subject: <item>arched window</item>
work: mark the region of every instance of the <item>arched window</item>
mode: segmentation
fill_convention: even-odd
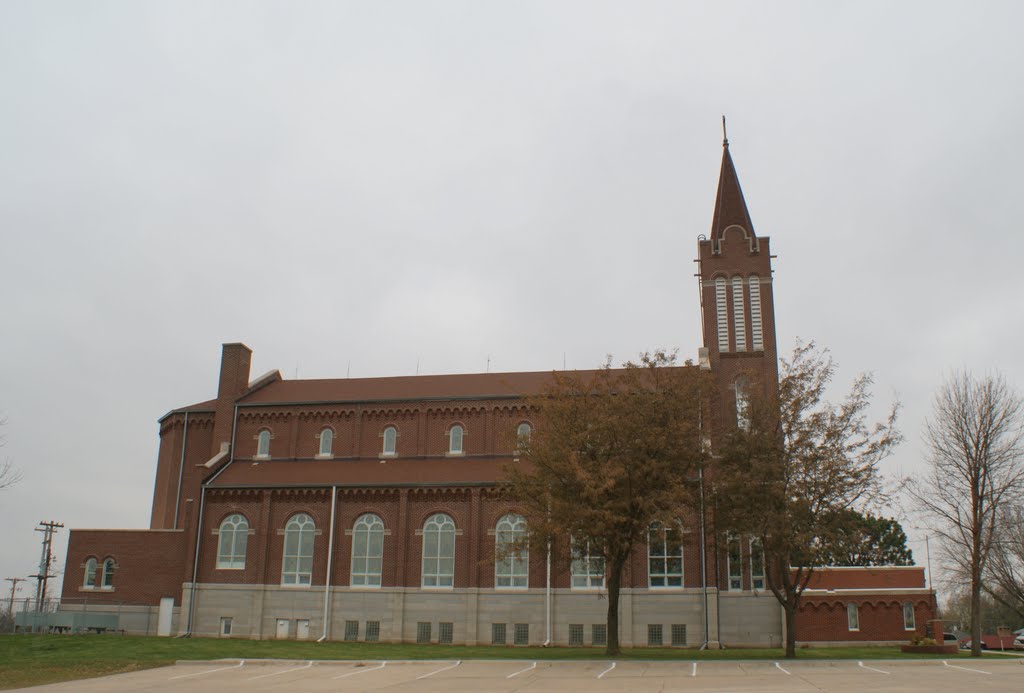
[[[322,457],[328,457],[332,455],[333,442],[334,436],[333,430],[329,428],[324,428],[319,435],[319,450],[318,455]]]
[[[109,558],[104,561],[103,566],[102,580],[101,587],[104,588],[112,588],[114,575],[115,563],[112,558]]]
[[[741,546],[739,538],[737,535],[730,534],[727,541],[728,545],[727,557],[728,561],[728,590],[742,590],[742,563]]]
[[[750,427],[750,400],[749,387],[746,378],[742,377],[737,378],[734,384],[736,411],[736,423],[738,428],[744,431],[749,431]]]
[[[96,582],[97,560],[90,557],[85,564],[85,568],[83,586],[86,587],[96,587]]]
[[[282,585],[310,585],[311,581],[315,527],[314,520],[307,514],[301,513],[292,517],[286,525],[285,532],[282,574]]]
[[[383,455],[392,456],[396,454],[397,434],[397,429],[393,426],[387,426],[383,432],[383,448],[382,453]]]
[[[384,524],[379,516],[369,513],[359,517],[354,524],[353,531],[351,585],[356,586],[381,586],[384,530]]]
[[[507,588],[528,588],[528,551],[521,547],[527,536],[527,527],[525,519],[518,515],[509,513],[502,517],[496,525],[495,544],[496,553],[495,568],[495,586]]]
[[[517,449],[523,449],[527,447],[531,439],[532,432],[532,428],[528,422],[522,422],[517,427],[516,431]]]
[[[257,451],[256,456],[261,458],[270,457],[270,446],[271,434],[269,430],[265,429],[259,431],[257,438]]]
[[[729,336],[727,306],[726,281],[724,277],[717,277],[715,281],[716,309],[719,352],[729,352]]]
[[[736,276],[732,281],[733,312],[735,341],[735,347],[737,351],[747,351],[747,345],[745,323],[744,296],[744,282],[742,277]]]
[[[748,277],[752,342],[752,349],[756,351],[762,351],[764,348],[760,290],[760,278],[757,276]]]
[[[903,605],[903,610],[904,630],[915,630],[916,628],[914,606],[912,602],[905,602]]]
[[[682,533],[678,527],[664,526],[659,523],[653,523],[649,529],[648,536],[649,566],[649,586],[653,588],[662,587],[683,587],[683,554]]]
[[[218,533],[217,569],[244,569],[245,565],[248,533],[249,526],[245,516],[236,513],[229,516],[222,521]]]
[[[461,425],[456,424],[451,427],[449,431],[449,454],[463,454],[463,443],[464,431]]]
[[[605,564],[603,557],[591,554],[589,540],[578,541],[573,537],[571,545],[572,552],[571,575],[571,587],[576,588],[599,588],[604,586]]]
[[[750,557],[751,585],[753,590],[765,590],[765,567],[763,547],[760,539],[756,538],[750,538]]]
[[[428,518],[423,528],[422,587],[452,587],[454,580],[455,524],[447,514],[437,513]]]

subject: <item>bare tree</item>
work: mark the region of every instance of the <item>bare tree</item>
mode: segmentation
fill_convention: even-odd
[[[4,459],[0,461],[0,489],[6,488],[15,484],[21,480],[22,476],[21,472],[15,467],[9,459]],[[4,446],[6,441],[4,436],[0,434],[0,449]],[[0,418],[0,426],[6,425],[6,418]]]
[[[1024,507],[1018,505],[1001,512],[986,570],[983,588],[994,600],[1015,613],[1018,623],[1024,620]]]
[[[932,528],[941,538],[943,551],[952,568],[969,577],[971,592],[971,614],[972,656],[981,656],[981,597],[987,564],[991,556],[1002,518],[1024,491],[1024,402],[1000,374],[976,378],[967,370],[951,373],[935,396],[932,416],[926,421],[924,433],[929,469],[925,475],[907,481],[906,488],[915,505],[928,519]]]

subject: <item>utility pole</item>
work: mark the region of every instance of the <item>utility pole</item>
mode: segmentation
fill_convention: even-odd
[[[65,527],[62,523],[41,521],[35,531],[43,532],[42,548],[38,574],[29,576],[37,580],[36,610],[41,613],[44,609],[48,579],[55,576],[49,572],[53,559],[51,550],[53,533],[59,528]]]
[[[14,615],[14,611],[13,611],[15,594],[17,590],[17,586],[19,582],[26,581],[26,578],[11,578],[5,578],[5,580],[12,583],[9,602],[9,614],[13,622]]]

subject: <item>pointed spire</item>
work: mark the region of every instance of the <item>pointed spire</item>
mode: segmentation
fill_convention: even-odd
[[[718,189],[711,232],[711,238],[717,242],[721,237],[724,230],[730,226],[737,225],[742,226],[753,239],[754,231],[752,223],[742,192],[736,171],[731,156],[725,129],[725,119],[723,115],[723,156]]]

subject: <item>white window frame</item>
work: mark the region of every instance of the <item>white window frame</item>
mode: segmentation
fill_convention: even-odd
[[[760,288],[760,277],[753,275],[748,278],[752,340],[752,350],[757,351],[764,351],[763,327]]]
[[[517,425],[516,432],[516,451],[520,450],[527,446],[530,443],[532,435],[532,427],[530,423],[526,422],[522,422]]]
[[[333,456],[333,451],[334,431],[329,427],[324,427],[320,432],[318,436],[319,444],[317,457],[322,458],[328,458]]]
[[[916,616],[913,602],[904,602],[902,605],[903,612],[904,630],[911,631],[916,630]],[[908,614],[910,618],[908,623]]]
[[[527,589],[529,580],[529,550],[521,549],[512,551],[508,548],[526,540],[527,528],[525,518],[514,513],[508,513],[500,518],[496,524],[495,535],[495,589]]]
[[[382,519],[374,513],[366,513],[358,517],[353,526],[352,537],[352,556],[350,578],[350,585],[354,587],[364,587],[375,588],[381,586],[383,561],[383,547],[385,532],[385,527]]]
[[[750,431],[750,388],[746,377],[740,376],[734,382],[735,403],[736,415],[736,423],[738,428],[743,431]]]
[[[282,558],[282,565],[281,582],[282,586],[301,587],[311,586],[316,528],[315,521],[308,513],[297,513],[290,518],[286,524],[284,535],[284,546]],[[292,561],[292,569],[289,571],[289,561]]]
[[[395,456],[397,453],[397,443],[398,431],[396,426],[390,425],[384,428],[382,432],[382,456]]]
[[[112,590],[114,586],[113,583],[114,572],[116,568],[116,563],[113,558],[106,558],[102,564],[102,568],[100,588],[106,590]]]
[[[853,602],[849,602],[847,605],[847,609],[848,631],[860,631],[859,622],[859,607],[857,603]]]
[[[719,277],[714,280],[716,303],[716,310],[718,342],[719,352],[729,352],[729,327],[727,293],[727,285],[725,277]]]
[[[232,617],[220,617],[220,637],[231,637],[232,633],[233,619]]]
[[[750,554],[749,558],[750,564],[751,588],[754,590],[765,590],[765,566],[763,546],[760,540],[756,537],[751,537],[748,545]],[[755,559],[759,557],[760,571],[756,570]]]
[[[444,513],[435,513],[424,522],[422,536],[421,587],[429,589],[452,589],[454,584],[456,528],[453,518]],[[446,544],[450,545],[450,551],[446,551]]]
[[[448,430],[449,446],[448,455],[456,456],[464,454],[464,446],[465,428],[460,424],[453,424]]]
[[[257,448],[255,457],[258,459],[270,459],[270,443],[272,435],[269,429],[262,429],[257,434]]]
[[[685,568],[682,526],[664,526],[659,523],[653,523],[648,530],[648,580],[650,588],[655,589],[684,588],[685,584],[684,572]],[[670,546],[678,545],[678,553],[670,552]],[[675,570],[671,563],[678,561],[678,570]]]
[[[732,280],[733,315],[734,327],[735,350],[739,352],[743,352],[747,351],[747,346],[745,319],[744,298],[744,283],[743,278],[739,276],[734,276]]]
[[[731,591],[742,591],[742,546],[738,535],[731,534],[727,536],[727,566],[728,588]]]
[[[97,587],[96,575],[98,564],[97,558],[91,557],[86,560],[83,583],[83,587],[93,589]]]
[[[605,562],[603,557],[591,555],[589,540],[577,541],[574,537],[571,541],[572,560],[571,565],[571,589],[602,589],[605,585]]]
[[[245,568],[249,525],[245,516],[239,513],[234,513],[223,519],[218,530],[218,543],[216,569],[239,570]]]

